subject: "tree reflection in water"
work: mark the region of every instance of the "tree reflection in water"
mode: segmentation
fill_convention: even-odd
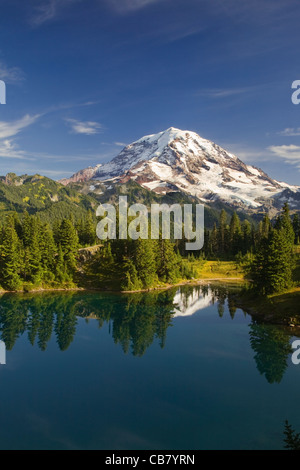
[[[219,316],[223,317],[226,311],[233,320],[237,311],[231,287],[221,285],[211,286],[206,285],[194,287],[185,286],[175,289],[136,294],[80,293],[76,292],[31,294],[22,295],[14,294],[4,294],[0,300],[0,339],[5,343],[7,351],[12,350],[19,336],[27,333],[29,342],[44,351],[54,334],[59,350],[66,351],[74,339],[79,317],[98,322],[99,328],[108,322],[110,333],[115,343],[120,344],[125,354],[130,352],[135,356],[142,356],[156,339],[162,349],[165,345],[168,328],[172,325],[172,319],[179,316],[190,316],[212,305],[216,305]],[[249,326],[250,343],[253,350],[257,369],[269,383],[280,382],[288,365],[288,358],[291,353],[290,339],[292,335],[280,326],[260,324],[252,320]]]

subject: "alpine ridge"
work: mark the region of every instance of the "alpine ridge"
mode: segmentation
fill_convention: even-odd
[[[300,187],[277,181],[269,177],[263,170],[244,163],[236,156],[210,141],[201,137],[195,132],[182,130],[171,127],[166,130],[157,134],[145,136],[127,146],[114,158],[108,163],[94,167],[90,167],[75,174],[71,178],[60,180],[62,184],[66,185],[72,182],[91,182],[91,191],[95,190],[98,184],[110,185],[116,183],[125,183],[132,179],[143,187],[159,194],[164,194],[172,192],[181,192],[195,197],[201,202],[209,204],[220,201],[236,208],[252,211],[264,209],[270,210],[281,207],[284,201],[288,201],[292,209],[300,209]]]

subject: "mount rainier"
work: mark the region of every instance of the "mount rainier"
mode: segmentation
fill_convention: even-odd
[[[196,197],[202,203],[211,204],[217,201],[251,212],[259,210],[275,211],[281,207],[283,202],[288,201],[292,209],[300,209],[300,187],[277,181],[271,178],[259,168],[245,164],[236,156],[212,142],[201,137],[194,132],[180,130],[172,127],[160,133],[143,137],[127,146],[114,158],[108,163],[98,165],[79,171],[70,178],[61,180],[62,184],[90,182],[90,191],[96,191],[98,185],[112,186],[116,183],[124,183],[133,180],[144,188],[162,195],[172,192],[179,192]]]

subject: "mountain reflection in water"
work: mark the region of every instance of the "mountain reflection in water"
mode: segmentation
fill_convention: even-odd
[[[223,317],[226,305],[233,320],[237,310],[234,304],[232,287],[221,285],[204,286],[183,286],[177,289],[134,294],[82,293],[77,292],[32,294],[23,295],[13,294],[4,294],[0,300],[0,338],[5,344],[7,352],[11,350],[20,336],[26,334],[30,343],[45,351],[50,340],[54,335],[60,351],[67,350],[75,337],[78,318],[82,317],[89,321],[97,321],[100,329],[107,322],[111,336],[116,344],[120,344],[124,353],[130,352],[135,356],[142,356],[156,339],[162,349],[165,346],[168,328],[172,325],[172,321],[179,317],[189,317],[213,306],[212,316],[216,310],[219,317]],[[276,325],[259,324],[249,316],[249,335],[257,370],[266,378],[269,383],[280,382],[288,365],[289,356],[292,352],[290,343],[292,335],[288,330]],[[239,314],[248,315],[239,309]]]

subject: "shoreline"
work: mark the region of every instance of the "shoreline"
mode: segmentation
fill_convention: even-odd
[[[156,290],[168,290],[172,288],[187,285],[193,286],[200,285],[204,285],[208,283],[214,282],[219,282],[230,283],[230,281],[235,282],[243,284],[249,282],[243,278],[239,277],[219,277],[217,278],[202,278],[183,281],[173,284],[167,284],[163,286],[159,286],[151,287],[150,288],[131,291],[111,290],[102,288],[92,287],[52,288],[38,288],[26,291],[27,290],[17,290],[13,291],[9,290],[0,290],[0,295],[8,293],[13,294],[24,294],[54,292],[102,292],[121,294],[139,293],[155,291]]]
[[[297,313],[298,309],[289,304],[290,300],[295,296],[300,295],[300,287],[294,289],[280,294],[272,298],[250,298],[244,297],[238,294],[233,294],[233,298],[235,307],[241,309],[248,314],[255,320],[266,323],[289,328],[293,332],[297,332],[297,336],[299,335],[300,321],[297,317]],[[7,294],[16,294],[29,295],[53,293],[68,293],[72,292],[77,293],[102,293],[122,295],[123,294],[129,294],[148,293],[156,291],[166,291],[183,286],[200,286],[218,283],[229,285],[232,284],[243,286],[251,281],[241,277],[216,277],[214,278],[200,278],[188,280],[183,280],[174,284],[168,284],[139,290],[131,291],[110,290],[105,288],[89,287],[50,288],[39,288],[28,291],[14,291],[0,290],[0,296]],[[289,306],[288,311],[281,305],[280,301],[283,297]],[[300,301],[297,298],[297,307]]]
[[[256,320],[275,325],[280,325],[294,329],[299,332],[300,322],[299,314],[300,315],[299,307],[300,293],[300,287],[295,287],[291,289],[268,297],[261,297],[255,298],[237,295],[233,297],[236,307],[243,310]]]

